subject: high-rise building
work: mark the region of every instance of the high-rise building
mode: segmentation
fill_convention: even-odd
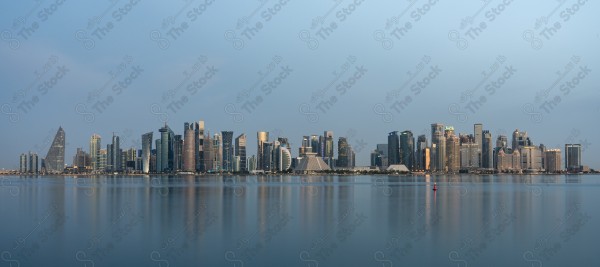
[[[497,138],[496,143],[496,147],[507,148],[508,148],[508,141],[507,136],[503,135],[499,135]]]
[[[479,145],[475,141],[474,135],[465,135],[461,134],[459,138],[460,138],[461,145],[460,147],[461,169],[475,169],[480,167],[479,159],[479,150],[480,152]]]
[[[35,153],[30,152],[29,155],[29,165],[28,172],[33,174],[37,174],[39,172],[38,165],[39,167],[38,160],[38,155]]]
[[[240,172],[241,170],[241,160],[240,156],[234,156],[233,161],[233,171],[236,172]]]
[[[197,148],[196,143],[196,135],[193,123],[184,123],[184,137],[183,166],[183,170],[187,172],[194,172],[196,169],[196,152]]]
[[[162,144],[160,139],[157,139],[155,142],[156,152],[155,171],[155,172],[160,173],[162,172]]]
[[[399,136],[397,131],[393,131],[388,134],[388,161],[389,165],[395,165],[400,164],[400,141]],[[339,144],[338,145],[338,151],[340,151]]]
[[[332,166],[333,161],[334,157],[334,135],[333,131],[324,131],[324,140],[323,151],[324,149],[323,160],[330,166]]]
[[[521,167],[521,156],[518,150],[514,150],[514,151],[510,148],[503,149],[499,147],[497,152],[495,164],[496,166],[496,170],[500,172],[520,172],[522,168]]]
[[[482,132],[483,136],[482,137],[481,161],[482,159],[481,166],[482,168],[491,169],[494,167],[493,162],[493,157],[494,159],[493,153],[492,134],[487,130]]]
[[[411,131],[403,131],[400,135],[400,163],[406,166],[411,171],[415,169],[415,162],[414,164],[415,158],[414,152],[415,150],[414,137]]]
[[[99,153],[98,170],[101,171],[105,171],[107,168],[108,154],[106,149],[101,149]]]
[[[549,149],[545,151],[546,167],[546,171],[552,173],[561,171],[561,166],[562,162],[561,157],[561,150],[559,149]]]
[[[417,170],[425,170],[425,161],[429,161],[428,157],[425,156],[425,150],[428,146],[427,142],[427,138],[425,135],[421,135],[417,137],[416,151],[416,155],[415,166]]]
[[[223,171],[228,172],[232,172],[233,170],[234,145],[233,142],[233,132],[231,131],[222,131],[222,152],[223,150],[222,159],[222,167]]]
[[[205,136],[204,129],[204,121],[200,121],[195,123],[195,148],[196,166],[196,170],[199,172],[204,172],[206,171],[205,166],[205,154],[204,147],[205,149],[204,140]]]
[[[260,170],[268,171],[269,169],[269,163],[264,162],[263,160],[265,157],[264,147],[263,149],[264,144],[268,142],[269,138],[269,133],[267,132],[257,132],[257,156],[256,154],[257,162],[257,169]]]
[[[337,168],[354,168],[355,164],[355,154],[352,148],[348,142],[347,138],[343,137],[340,137],[338,141],[338,159],[335,166]]]
[[[577,172],[581,170],[582,166],[582,162],[581,158],[582,148],[581,144],[565,144],[565,169],[568,171],[573,171]]]
[[[150,166],[152,149],[153,137],[153,132],[148,132],[150,133],[143,134],[142,137],[142,171],[144,174],[148,174],[151,170]]]
[[[515,150],[519,149],[524,146],[532,146],[533,144],[527,134],[527,132],[521,132],[517,129],[513,132],[512,141],[512,149]]]
[[[179,171],[183,170],[183,154],[184,144],[183,139],[181,135],[174,135],[173,142],[173,170],[175,171]]]
[[[319,136],[317,135],[311,135],[310,140],[312,151],[312,152],[317,154],[317,156],[321,156],[322,158],[321,150],[320,152],[320,147]]]
[[[101,136],[97,134],[93,134],[90,139],[90,146],[89,144],[91,163],[92,167],[92,171],[97,172],[103,170],[99,168],[99,153],[102,147],[101,146]]]
[[[432,163],[431,169],[438,172],[442,172],[446,171],[446,143],[445,145],[446,139],[444,136],[445,132],[445,128],[443,124],[437,123],[433,123],[435,124],[431,124],[432,136],[432,145],[435,144],[436,150],[433,154],[435,159]]]
[[[65,163],[65,133],[62,127],[59,127],[52,144],[44,160],[45,171],[49,173],[61,173],[64,171]]]
[[[175,161],[175,135],[173,131],[166,125],[159,130],[161,136],[160,143],[161,149],[156,151],[161,153],[156,155],[160,158],[160,165],[157,164],[158,172],[172,172],[176,170]]]
[[[446,138],[446,153],[447,163],[446,163],[449,173],[458,173],[460,170],[460,140],[457,136],[453,134],[449,134]]]
[[[213,163],[212,168],[211,168],[213,172],[222,172],[223,170],[222,165],[223,167],[222,159],[223,161],[223,152],[222,141],[222,137],[219,133],[215,133],[213,136],[212,143],[213,144],[212,149],[212,155]]]
[[[122,159],[123,165],[123,170],[128,172],[132,172],[136,170],[137,150],[133,147],[129,149],[124,151],[123,152],[123,161]]]
[[[110,172],[120,172],[122,169],[123,164],[122,157],[123,159],[122,152],[122,151],[120,147],[120,140],[119,136],[118,136],[113,133],[112,142],[111,144],[107,145],[107,170]]]
[[[291,167],[292,159],[290,150],[285,146],[279,144],[274,151],[276,151],[276,153],[275,170],[280,172],[289,170]],[[273,142],[276,143],[280,143],[277,141]]]
[[[91,161],[91,155],[90,155],[85,152],[84,152],[82,148],[77,148],[75,156],[73,158],[73,167],[74,167],[80,170],[91,169],[92,162]]]
[[[534,171],[539,171],[543,170],[542,167],[542,159],[541,152],[539,147],[533,146],[524,146],[519,149],[521,156],[521,167],[523,170]]]
[[[28,166],[27,154],[23,153],[20,156],[20,166],[19,171],[21,174],[26,173],[27,173],[28,168],[27,164]]]
[[[483,161],[482,162],[483,155],[482,157],[483,145],[483,128],[481,123],[476,123],[478,124],[474,124],[474,140],[477,145],[478,143],[479,153],[479,158],[478,163],[479,161],[479,166],[477,167],[482,167]]]
[[[239,171],[245,172],[248,171],[247,163],[247,159],[246,148],[247,138],[245,134],[242,134],[236,138],[235,141],[235,155],[239,157],[240,163]]]
[[[212,172],[214,165],[213,167],[214,159],[214,154],[213,143],[212,138],[209,131],[208,130],[205,136],[204,135],[203,144],[203,157],[204,159],[202,169],[206,172]]]
[[[264,142],[262,145],[262,152],[263,152],[261,161],[262,165],[262,170],[266,172],[274,170],[274,160],[273,153],[274,147],[273,143],[268,142]]]
[[[257,160],[255,155],[252,155],[248,160],[248,171],[251,172],[256,171],[257,169]]]

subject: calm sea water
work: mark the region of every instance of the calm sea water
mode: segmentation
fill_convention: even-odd
[[[234,266],[385,266],[600,266],[598,243],[600,239],[600,176],[509,176],[463,176],[301,176],[149,177],[0,177],[0,266]],[[439,191],[432,191],[432,182],[437,182]]]

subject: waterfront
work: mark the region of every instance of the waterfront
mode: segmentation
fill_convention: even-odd
[[[132,177],[102,176],[93,178],[17,176],[0,176],[1,237],[0,246],[2,266],[132,266],[374,266],[533,266],[596,265],[600,260],[600,255],[595,252],[595,241],[600,235],[599,225],[600,175],[448,175],[440,176],[212,176],[205,177],[183,176]],[[432,191],[433,182],[437,182],[439,191]]]

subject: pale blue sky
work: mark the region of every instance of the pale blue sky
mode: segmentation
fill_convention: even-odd
[[[249,152],[254,154],[256,131],[263,130],[280,133],[292,141],[295,156],[302,135],[322,134],[324,130],[334,130],[335,137],[351,135],[350,142],[360,150],[357,157],[358,165],[367,165],[370,151],[379,143],[385,143],[388,131],[411,129],[416,135],[423,134],[433,121],[455,126],[457,132],[472,132],[473,123],[481,122],[496,137],[498,133],[510,134],[515,128],[528,131],[534,143],[562,148],[566,142],[584,143],[584,164],[600,169],[600,159],[597,118],[600,114],[599,71],[600,23],[598,2],[589,1],[581,5],[576,1],[430,1],[315,1],[258,1],[206,0],[170,1],[143,0],[67,1],[4,1],[0,10],[0,76],[1,86],[0,95],[2,132],[0,168],[17,168],[19,154],[33,149],[43,158],[58,126],[65,128],[68,144],[66,161],[70,163],[77,146],[88,150],[89,137],[94,133],[102,135],[104,147],[113,131],[121,134],[125,148],[139,143],[141,134],[159,129],[167,113],[169,125],[180,134],[186,121],[204,120],[209,131],[233,130],[236,136],[244,131],[250,137]],[[541,104],[558,96],[560,100],[552,109]],[[168,103],[176,100],[182,100],[179,109]],[[535,98],[542,91],[549,92],[546,98]],[[333,97],[338,100],[331,104],[323,103]],[[102,109],[97,101],[108,101]],[[502,85],[494,89],[492,82]],[[578,83],[570,88],[567,82]]]

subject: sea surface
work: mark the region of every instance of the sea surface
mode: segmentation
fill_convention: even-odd
[[[600,266],[600,175],[451,175],[442,176],[131,176],[76,177],[72,176],[0,176],[0,266],[159,266],[264,266],[381,266],[385,267],[402,266]],[[437,183],[438,191],[432,191],[433,183]]]

